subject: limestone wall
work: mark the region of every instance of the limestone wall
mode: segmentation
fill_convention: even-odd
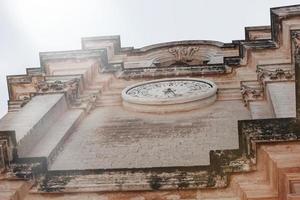
[[[45,132],[49,129],[61,114],[67,110],[67,106],[65,98],[63,94],[54,94],[50,95],[45,95],[33,97],[31,101],[20,111],[16,113],[9,113],[6,115],[14,115],[9,121],[0,121],[0,130],[16,130],[16,137],[18,144],[18,153],[20,157],[24,156],[41,138]]]
[[[295,84],[292,82],[277,82],[272,83],[268,83],[266,88],[269,96],[269,100],[272,106],[272,110],[274,110],[274,113],[277,118],[281,118],[294,117],[296,116],[295,91]]]

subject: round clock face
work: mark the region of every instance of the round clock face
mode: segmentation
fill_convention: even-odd
[[[145,104],[172,104],[188,102],[206,98],[210,96],[215,94],[217,89],[216,85],[212,82],[207,80],[200,79],[184,78],[179,78],[175,79],[163,79],[151,81],[146,82],[134,85],[127,88],[123,91],[122,96],[124,100],[132,103]]]

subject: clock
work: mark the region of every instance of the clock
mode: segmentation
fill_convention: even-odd
[[[143,107],[145,112],[160,111],[156,109],[159,109],[163,112],[171,112],[176,111],[189,110],[206,105],[210,104],[216,100],[217,86],[211,81],[202,79],[188,78],[175,78],[171,79],[160,79],[149,81],[144,82],[132,85],[124,89],[122,92],[123,105],[128,108],[129,107],[139,111],[143,111]]]

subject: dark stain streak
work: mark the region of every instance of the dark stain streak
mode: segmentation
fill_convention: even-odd
[[[149,183],[150,187],[154,190],[159,190],[162,185],[162,178],[161,178],[157,176],[152,176],[150,179]]]

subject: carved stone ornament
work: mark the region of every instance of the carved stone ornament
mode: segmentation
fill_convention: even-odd
[[[191,46],[187,47],[177,47],[171,48],[170,47],[169,52],[174,55],[176,61],[179,62],[186,63],[190,62],[194,59],[193,57],[196,52],[199,51],[200,48],[195,46]]]
[[[283,80],[289,80],[293,79],[294,75],[294,74],[293,70],[289,69],[278,68],[274,69],[269,69],[261,67],[258,67],[257,70],[257,76],[259,81],[262,82],[266,81],[266,80],[270,81]]]
[[[298,56],[299,58],[300,54],[300,33],[295,33],[293,37],[293,39],[295,47],[295,56]]]
[[[245,82],[242,82],[241,85],[241,92],[244,102],[245,106],[247,106],[249,105],[249,101],[263,100],[263,96],[264,92],[262,85],[261,86],[258,82],[257,84],[259,84],[254,86],[252,85],[251,84],[251,80],[249,83]]]
[[[35,83],[35,87],[37,91],[37,93],[47,93],[62,92],[66,92],[67,94],[68,99],[72,101],[77,98],[78,92],[79,83],[79,79],[75,78],[65,82],[58,80],[57,80],[53,82],[48,82],[44,80],[43,81],[39,81]]]
[[[8,146],[8,140],[5,140],[0,138],[0,173],[6,169],[9,165],[9,161]]]
[[[173,79],[160,79],[141,83],[125,88],[122,92],[123,104],[128,107],[130,105],[133,109],[143,111],[142,106],[145,112],[155,112],[157,111],[166,112],[189,110],[213,103],[216,99],[217,86],[213,82],[206,80],[201,79],[183,78],[177,78]]]

